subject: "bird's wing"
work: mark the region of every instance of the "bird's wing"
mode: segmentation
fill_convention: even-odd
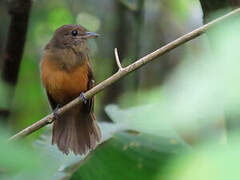
[[[58,104],[52,97],[47,91],[47,93],[48,99],[50,103],[52,110],[56,109],[56,108]]]
[[[94,87],[95,85],[95,83],[92,71],[89,63],[88,67],[89,71],[88,69],[88,81],[87,90],[88,90]],[[87,101],[87,108],[86,106],[88,113],[89,111],[89,113],[94,111],[94,97],[93,97]]]

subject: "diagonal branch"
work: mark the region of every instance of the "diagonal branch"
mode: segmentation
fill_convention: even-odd
[[[117,72],[107,79],[97,85],[85,93],[86,98],[88,99],[90,98],[101,91],[120,79],[121,78],[134,71],[155,59],[160,56],[181,45],[199,36],[217,24],[231,17],[240,13],[240,8],[239,8],[235,10],[213,21],[212,21],[205,25],[179,38],[149,54],[140,59],[126,67],[122,68],[122,70]],[[11,137],[10,140],[12,140],[20,138],[28,135],[34,132],[48,124],[52,123],[54,121],[53,114],[53,112],[42,119]],[[59,114],[60,115],[75,106],[82,102],[82,98],[77,98],[72,101],[61,108],[60,108],[58,112]]]

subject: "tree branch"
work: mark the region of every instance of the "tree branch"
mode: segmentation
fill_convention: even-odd
[[[166,45],[147,55],[126,67],[122,68],[122,70],[117,72],[107,79],[97,85],[85,93],[86,98],[88,99],[90,98],[101,91],[121,78],[134,71],[155,59],[160,56],[181,45],[199,36],[204,33],[209,29],[228,18],[238,14],[240,13],[240,8],[239,8],[235,10],[213,21],[212,21],[205,25],[177,39]],[[53,114],[54,113],[52,113],[47,116],[13,136],[8,140],[12,140],[20,138],[28,135],[36,131],[46,125],[53,122],[54,121]],[[77,98],[72,101],[61,108],[60,108],[58,112],[59,114],[60,115],[75,106],[82,102],[82,98]]]
[[[116,63],[117,63],[119,70],[122,70],[121,62],[120,61],[117,48],[115,48],[114,51]]]

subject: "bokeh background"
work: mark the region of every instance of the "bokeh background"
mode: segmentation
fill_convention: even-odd
[[[1,116],[2,131],[0,157],[0,179],[70,179],[74,180],[81,179],[204,179],[237,179],[236,163],[239,158],[238,110],[239,102],[239,55],[238,48],[239,32],[239,17],[232,18],[201,36],[185,44],[158,58],[153,62],[130,74],[96,95],[95,111],[102,130],[105,143],[101,144],[94,152],[87,156],[63,156],[56,148],[50,145],[51,127],[43,128],[15,144],[6,143],[4,139],[37,121],[51,112],[44,89],[41,84],[39,68],[41,58],[44,52],[44,47],[50,39],[56,29],[65,24],[80,24],[90,31],[100,33],[99,39],[89,40],[89,55],[96,81],[99,83],[117,71],[113,49],[118,48],[119,55],[123,66],[128,65],[147,54],[206,23],[212,19],[228,12],[239,5],[238,1],[226,1],[214,0],[210,1],[186,0],[90,0],[86,1],[72,0],[34,0],[32,4],[28,27],[27,37],[16,85],[9,85],[3,79],[0,84],[0,109],[9,111],[7,115]],[[4,59],[11,17],[8,11],[18,0],[0,1],[0,58]],[[4,66],[3,60],[0,67]]]
[[[54,31],[63,24],[81,24],[90,31],[97,32],[102,36],[95,40],[90,40],[89,45],[91,61],[97,83],[112,75],[117,69],[114,57],[113,48],[118,48],[119,54],[123,65],[128,65],[143,56],[201,25],[202,23],[202,15],[200,3],[192,0],[171,2],[167,1],[106,1],[90,1],[86,2],[80,1],[46,1],[34,1],[32,6],[25,48],[16,89],[13,100],[13,110],[11,114],[10,121],[15,131],[19,130],[31,124],[45,115],[50,112],[44,91],[41,85],[39,70],[40,61],[44,51],[45,46],[52,36]],[[202,47],[198,47],[198,42],[191,42],[190,45],[184,45],[169,53],[161,57],[156,61],[139,70],[116,83],[97,96],[96,105],[96,112],[101,114],[99,118],[107,118],[102,112],[106,104],[119,102],[124,94],[144,89],[151,89],[162,84],[167,77],[183,57],[185,52],[189,48],[193,51],[200,51]],[[1,47],[5,46],[10,20],[6,7],[2,2],[1,13]]]

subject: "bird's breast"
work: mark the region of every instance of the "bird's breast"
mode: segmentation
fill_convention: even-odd
[[[43,84],[47,91],[52,97],[53,99],[59,103],[66,103],[70,101],[80,95],[80,93],[87,90],[88,82],[88,66],[87,62],[74,68],[70,71],[67,71],[59,67],[56,61],[50,60],[46,58],[43,58],[41,66],[41,72],[42,80]]]

